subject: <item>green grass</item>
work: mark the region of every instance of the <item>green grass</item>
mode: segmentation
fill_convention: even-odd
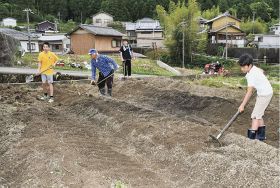
[[[196,80],[190,83],[201,85],[218,88],[223,88],[221,87],[232,89],[237,89],[241,88],[245,89],[247,86],[247,82],[245,78],[245,77],[238,76],[230,77],[216,76],[212,76],[214,77],[209,77]],[[275,82],[272,80],[270,80],[274,93],[274,94],[279,95],[280,89],[280,84],[279,82]]]
[[[114,188],[127,188],[127,184],[126,186],[125,183],[124,183],[119,180],[114,183]]]
[[[174,74],[160,67],[156,64],[156,61],[148,59],[134,59],[136,60],[132,60],[132,73],[135,74],[149,75],[168,76],[174,76]],[[82,70],[78,68],[74,68],[70,67],[70,63],[79,63],[82,65],[84,65],[83,61],[84,62],[90,62],[90,56],[88,55],[78,55],[69,54],[65,55],[58,55],[59,59],[63,61],[65,63],[65,67],[56,67],[57,70],[80,70],[78,71]],[[24,57],[17,59],[22,62],[24,62],[22,66],[26,66],[34,68],[37,68],[38,64],[37,66],[38,60],[37,62],[38,53],[34,53],[30,54],[31,53],[26,53]],[[122,72],[122,63],[119,56],[109,56],[112,58],[117,62],[120,67],[121,68],[117,71],[120,73]],[[86,69],[81,69],[84,71],[89,71]]]
[[[234,89],[235,88],[246,87],[246,79],[243,77],[230,77],[216,76],[212,76],[214,77],[209,77],[197,80],[194,81],[195,84],[203,85],[213,87],[222,88],[220,87],[225,87]]]

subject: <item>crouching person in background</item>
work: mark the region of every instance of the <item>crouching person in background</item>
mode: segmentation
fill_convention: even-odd
[[[105,95],[106,94],[106,90],[105,86],[107,85],[107,94],[110,96],[112,96],[112,92],[113,80],[114,73],[118,68],[118,66],[116,62],[112,59],[107,56],[103,55],[99,55],[96,49],[91,49],[89,50],[89,54],[91,57],[91,67],[92,75],[91,84],[94,85],[98,84],[98,87],[101,95]],[[99,77],[96,83],[96,69],[100,70],[99,71]]]

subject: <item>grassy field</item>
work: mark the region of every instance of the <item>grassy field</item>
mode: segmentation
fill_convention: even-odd
[[[234,89],[237,88],[246,88],[246,84],[245,74],[241,73],[239,65],[237,64],[229,69],[230,75],[228,76],[218,76],[206,77],[202,79],[198,79],[193,81],[186,81],[189,83],[208,86],[213,87],[225,87]],[[132,60],[132,73],[135,74],[149,75],[168,76],[174,76],[174,74],[164,69],[159,67],[154,60],[146,59],[139,59]],[[69,66],[72,63],[79,63],[84,66],[84,64],[90,62],[90,57],[87,55],[78,55],[69,54],[65,55],[59,55],[59,59],[65,63],[65,67],[58,67],[55,69],[62,70],[69,70],[90,71],[86,69],[73,68]],[[280,87],[279,80],[280,82],[279,75],[279,66],[275,66],[260,64],[259,67],[262,68],[270,81],[274,90],[274,93],[279,95]],[[26,55],[19,60],[24,63],[21,65],[30,67],[35,68],[37,67],[37,61],[38,53],[31,54],[27,53]],[[195,68],[190,70],[186,69],[185,70],[193,73],[198,75],[202,73],[199,68]],[[122,61],[121,63],[120,57],[116,55],[109,56],[114,59],[118,63],[120,67],[122,67]],[[117,71],[120,73],[122,72],[122,68]]]
[[[160,67],[156,64],[156,61],[148,59],[142,59],[138,59],[132,60],[132,73],[135,74],[149,75],[168,76],[174,76],[174,74]],[[68,54],[66,55],[58,55],[59,59],[65,63],[65,67],[56,67],[56,69],[61,70],[77,70],[90,71],[85,68],[81,69],[77,68],[73,68],[69,65],[72,63],[78,63],[84,66],[85,64],[90,62],[90,56],[88,55],[78,55]],[[22,66],[26,66],[34,68],[38,67],[37,66],[37,61],[38,53],[31,54],[27,53],[26,55],[18,60],[22,62]],[[119,66],[122,67],[122,63],[120,58],[118,58],[120,57],[115,55],[113,56],[109,56],[112,58],[117,62]],[[122,73],[122,68],[120,68],[118,72]]]
[[[229,69],[230,75],[228,76],[218,76],[206,77],[201,79],[193,80],[195,81],[190,81],[190,83],[207,86],[221,88],[219,87],[224,87],[233,89],[244,88],[244,90],[247,86],[247,82],[245,78],[245,74],[241,73],[239,65],[235,65]],[[273,88],[274,94],[279,95],[280,90],[279,73],[279,66],[275,66],[260,64],[262,65],[256,65],[259,67],[264,70],[264,71],[270,82]]]

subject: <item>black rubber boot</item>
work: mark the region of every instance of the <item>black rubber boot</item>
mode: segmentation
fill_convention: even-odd
[[[101,95],[105,95],[106,90],[104,89],[106,88],[102,88],[100,89],[99,90]]]
[[[256,139],[257,139],[261,141],[266,140],[265,133],[265,126],[261,126],[263,127],[259,127],[257,132]]]
[[[112,96],[112,89],[108,89],[107,93],[108,93],[109,96]]]
[[[253,139],[257,138],[256,137],[257,131],[255,130],[248,129],[248,138]]]

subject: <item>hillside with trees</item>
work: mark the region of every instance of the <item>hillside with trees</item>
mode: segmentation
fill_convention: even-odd
[[[102,10],[109,13],[114,16],[114,20],[121,21],[135,21],[144,17],[157,18],[156,6],[160,5],[166,9],[169,7],[170,0],[139,0],[135,1],[127,0],[66,0],[49,0],[45,1],[41,0],[0,0],[0,20],[6,17],[14,17],[20,22],[25,22],[25,15],[22,10],[29,7],[35,13],[31,15],[31,22],[38,22],[46,19],[53,21],[56,19],[62,22],[67,22],[69,19],[79,23],[85,23],[89,21],[88,19],[94,14]],[[269,23],[272,19],[277,19],[279,14],[279,0],[201,0],[197,0],[202,12],[218,6],[221,12],[228,10],[234,15],[240,19],[252,19],[253,15],[257,18]],[[181,0],[173,0],[174,3],[177,3]],[[185,0],[186,5],[189,1]]]

